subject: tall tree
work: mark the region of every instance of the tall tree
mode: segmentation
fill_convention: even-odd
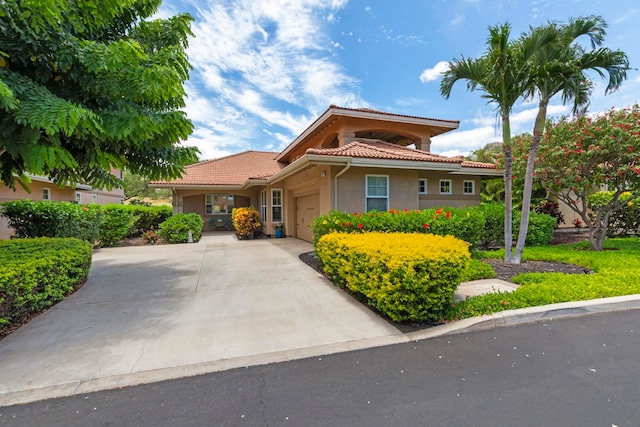
[[[473,91],[477,89],[482,91],[482,97],[495,105],[502,124],[502,146],[504,166],[505,201],[505,261],[512,261],[512,153],[510,119],[510,114],[516,101],[522,97],[528,85],[526,80],[530,74],[528,69],[530,56],[545,43],[549,42],[551,38],[545,38],[542,32],[538,38],[522,38],[515,41],[510,40],[511,26],[507,23],[497,26],[489,27],[489,36],[486,43],[487,50],[484,55],[476,59],[465,58],[450,60],[448,70],[443,73],[440,89],[441,95],[448,99],[455,83],[460,80],[467,80],[467,90]]]
[[[626,73],[629,68],[629,62],[625,53],[600,47],[604,40],[606,24],[602,17],[592,16],[571,19],[567,25],[553,22],[541,27],[531,29],[526,38],[540,38],[543,32],[545,38],[552,34],[553,42],[541,46],[529,59],[532,65],[529,69],[531,74],[527,80],[528,85],[525,95],[539,99],[538,113],[534,124],[533,135],[527,158],[519,234],[513,259],[514,264],[520,262],[525,243],[528,227],[535,161],[545,125],[548,105],[551,98],[560,93],[563,104],[573,103],[572,113],[580,114],[585,112],[589,104],[589,98],[593,88],[593,81],[587,76],[586,71],[593,70],[603,78],[608,73],[609,81],[605,93],[617,90],[622,81],[626,79]],[[582,36],[588,36],[592,49],[587,51],[575,41]]]
[[[110,173],[112,167],[124,169],[156,179],[176,177],[181,174],[183,166],[196,160],[197,149],[179,145],[192,132],[192,125],[183,111],[185,92],[182,84],[188,79],[190,67],[185,51],[192,19],[187,13],[164,19],[148,20],[157,10],[162,0],[0,0],[0,178],[4,184],[13,187],[17,178],[27,172],[48,176],[60,184],[86,183],[102,187],[122,186],[122,181]]]
[[[547,192],[573,210],[579,216],[590,231],[590,242],[594,250],[602,250],[610,218],[631,200],[640,196],[640,106],[635,105],[626,109],[608,111],[606,114],[591,118],[583,116],[570,120],[564,118],[554,123],[547,122],[547,126],[541,141],[534,179],[540,183]],[[527,167],[525,158],[533,139],[532,134],[514,138],[514,149],[515,157],[514,170],[518,176],[523,173]],[[591,210],[587,198],[602,185],[607,187],[611,194],[607,201]],[[627,198],[621,196],[627,193]]]

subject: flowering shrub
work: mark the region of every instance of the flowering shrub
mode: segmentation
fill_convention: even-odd
[[[474,246],[493,246],[502,244],[504,240],[504,206],[500,204],[491,204],[478,206],[458,208],[444,208],[417,210],[391,210],[384,212],[371,211],[363,214],[355,212],[351,213],[336,211],[315,218],[311,226],[314,233],[314,244],[322,236],[334,231],[350,233],[360,233],[369,231],[386,232],[396,232],[444,235],[450,235],[467,242]],[[549,216],[532,213],[526,243],[532,245],[546,244],[550,241],[553,230],[553,224],[550,229],[547,221],[543,220]],[[518,233],[517,220],[514,226],[514,233]],[[548,236],[548,240],[544,241],[544,236]],[[542,231],[536,227],[544,227]],[[534,235],[538,237],[529,238]]]
[[[316,253],[324,265],[325,272],[335,280],[336,284],[364,297],[368,304],[384,313],[395,322],[410,321],[441,320],[450,308],[453,301],[454,293],[464,274],[470,259],[467,243],[450,236],[443,236],[400,233],[379,233],[375,232],[354,234],[332,232],[321,237],[316,244]]]
[[[250,236],[253,231],[261,227],[260,214],[254,207],[239,207],[232,210],[232,222],[238,236],[245,237]]]

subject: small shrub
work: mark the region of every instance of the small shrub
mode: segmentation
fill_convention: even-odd
[[[160,224],[173,215],[171,206],[157,206],[135,205],[125,205],[131,210],[134,220],[133,224],[128,233],[128,237],[140,236],[146,231],[153,229],[157,230]]]
[[[158,235],[163,238],[163,240],[169,243],[184,243],[188,242],[189,232],[193,233],[192,234],[193,241],[196,242],[200,240],[204,223],[200,215],[193,213],[183,213],[171,216],[159,226]]]
[[[336,280],[336,284],[364,297],[368,304],[384,313],[394,321],[411,321],[440,320],[450,308],[456,288],[460,282],[469,261],[468,244],[451,236],[426,235],[403,233],[376,233],[350,234],[333,232],[320,238],[316,246],[316,253],[324,265],[325,272]]]
[[[65,298],[78,285],[84,282],[88,276],[91,264],[92,244],[73,238],[37,238],[35,239],[16,239],[8,241],[0,241],[0,299],[0,328],[10,323],[18,323],[31,314],[40,311]]]
[[[97,205],[79,205],[69,202],[16,200],[0,204],[2,205],[1,214],[8,219],[8,223],[15,231],[15,238],[60,237],[72,237],[87,241],[93,244],[98,238],[100,225],[103,217],[101,207]]]
[[[539,214],[533,211],[530,214],[526,240],[525,242],[527,246],[541,246],[548,245],[553,237],[553,233],[556,223],[556,219],[546,214]],[[514,218],[513,225],[513,232],[514,240],[516,239],[519,231],[520,216],[518,215]]]
[[[142,233],[141,237],[146,244],[156,244],[158,240],[159,237],[157,233],[152,229],[151,229]]]
[[[607,232],[608,237],[612,237],[617,235],[624,236],[640,234],[640,197],[633,199],[631,193],[627,192],[619,196],[620,201],[626,202],[624,206],[610,216]],[[609,203],[612,200],[613,194],[610,190],[605,192],[598,192],[588,196],[587,200],[588,206],[591,210],[595,211]],[[594,215],[592,212],[589,216],[594,220]]]
[[[260,214],[254,207],[239,207],[232,210],[232,222],[238,236],[246,237],[250,236],[253,231],[261,227]]]
[[[124,239],[132,226],[134,221],[132,211],[123,205],[113,204],[111,205],[105,205],[103,208],[104,217],[100,226],[100,232],[99,236],[100,242],[100,246],[116,246],[120,240]]]

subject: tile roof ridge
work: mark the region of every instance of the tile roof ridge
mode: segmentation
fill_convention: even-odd
[[[344,107],[334,104],[330,104],[329,109],[334,108],[349,111],[356,111],[387,115],[391,116],[421,119],[443,121],[441,122],[460,123],[460,120],[442,119],[437,119],[429,117],[420,116],[403,114],[389,112],[373,109],[366,107],[352,108],[354,107]]]
[[[185,169],[197,166],[200,166],[209,163],[234,157],[236,157],[250,153],[255,153],[274,154],[274,161],[276,156],[280,153],[276,152],[257,150],[246,150],[244,151],[230,154],[225,156],[209,159],[202,160],[196,163],[189,165],[185,166]]]

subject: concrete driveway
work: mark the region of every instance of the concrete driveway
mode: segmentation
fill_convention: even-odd
[[[231,232],[204,235],[199,243],[143,247],[103,248],[94,252],[92,269],[87,283],[77,292],[0,342],[0,405],[180,377],[236,367],[279,361],[406,341],[401,332],[366,309],[297,258],[298,254],[313,250],[310,243],[291,238],[238,241]]]

